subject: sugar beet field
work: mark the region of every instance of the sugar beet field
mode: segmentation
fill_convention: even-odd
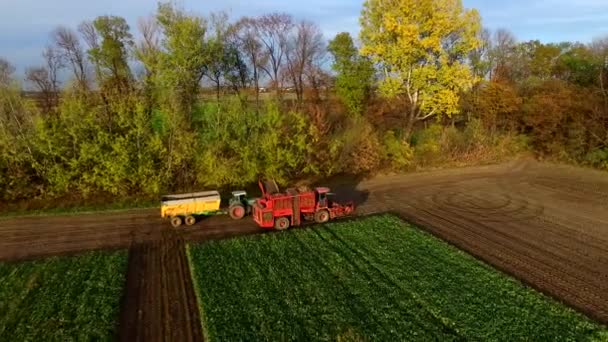
[[[590,321],[579,314],[483,264],[470,256],[428,234],[405,224],[394,216],[380,216],[352,222],[338,223],[305,230],[207,243],[190,249],[190,257],[202,313],[205,336],[214,341],[243,340],[356,340],[403,341],[416,339],[425,341],[476,340],[598,340],[608,338],[608,330]]]
[[[0,341],[44,341],[53,340],[57,341],[80,340],[110,340],[118,334],[116,323],[118,319],[120,302],[126,276],[127,252],[94,252],[76,257],[62,257],[18,264],[0,264]]]
[[[174,230],[158,218],[158,209],[61,216],[0,218],[0,340],[114,340],[130,341],[273,340],[573,340],[608,341],[608,283],[608,178],[605,173],[532,162],[518,162],[503,165],[375,178],[363,181],[340,180],[327,184],[346,199],[356,199],[359,218],[265,235],[251,220],[233,221],[225,217],[213,217],[192,227]]]

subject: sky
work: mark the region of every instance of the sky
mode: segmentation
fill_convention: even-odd
[[[125,17],[130,25],[135,29],[138,18],[153,15],[157,6],[157,0],[0,0],[0,55],[13,63],[21,75],[27,66],[42,64],[41,51],[48,44],[50,32],[59,25],[75,28],[82,20],[90,20],[100,15],[115,15]],[[465,7],[479,9],[485,27],[492,29],[505,28],[513,32],[520,41],[538,39],[544,42],[572,41],[589,42],[595,38],[608,35],[608,0],[463,0]],[[181,7],[194,13],[205,15],[211,12],[225,10],[234,18],[245,15],[252,16],[276,11],[289,13],[300,19],[304,18],[317,22],[328,39],[340,32],[346,31],[356,35],[358,31],[358,19],[362,6],[363,0],[175,0]]]

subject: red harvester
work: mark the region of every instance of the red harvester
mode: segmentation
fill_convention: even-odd
[[[335,218],[350,215],[354,210],[354,204],[341,205],[332,201],[329,188],[320,187],[312,190],[299,191],[295,189],[289,189],[284,193],[280,193],[276,183],[272,181],[268,182],[261,182],[260,180],[259,185],[262,192],[262,197],[255,202],[253,206],[253,216],[254,220],[260,227],[267,228],[274,228],[278,230],[283,230],[293,226],[299,226],[302,220],[307,221],[314,221],[318,223],[323,223]]]

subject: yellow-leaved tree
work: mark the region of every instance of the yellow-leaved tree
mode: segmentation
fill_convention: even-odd
[[[361,27],[362,54],[369,57],[382,68],[383,74],[379,88],[381,93],[389,98],[404,97],[409,106],[404,112],[405,122],[405,136],[409,137],[416,122],[422,121],[437,115],[453,116],[459,113],[459,101],[460,93],[473,85],[475,79],[467,62],[468,54],[480,45],[478,33],[481,29],[481,21],[478,11],[464,9],[461,0],[366,0],[360,21]]]

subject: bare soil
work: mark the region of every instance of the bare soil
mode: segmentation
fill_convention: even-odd
[[[154,241],[137,241],[130,250],[126,290],[122,305],[119,335],[121,341],[203,341],[199,312],[184,246],[184,241],[175,231],[167,229],[161,232],[161,239]]]
[[[608,323],[608,173],[564,166],[537,163],[533,161],[520,161],[503,165],[429,172],[410,175],[384,176],[360,182],[346,181],[331,181],[332,189],[344,199],[353,199],[358,203],[358,215],[393,212],[524,282],[604,323]],[[22,260],[54,255],[78,253],[94,249],[131,248],[128,281],[121,319],[121,339],[126,340],[202,340],[197,309],[184,250],[184,241],[201,241],[264,232],[249,218],[234,222],[227,216],[206,219],[196,225],[175,231],[159,218],[159,210],[138,210],[112,213],[65,216],[0,219],[0,260]]]

